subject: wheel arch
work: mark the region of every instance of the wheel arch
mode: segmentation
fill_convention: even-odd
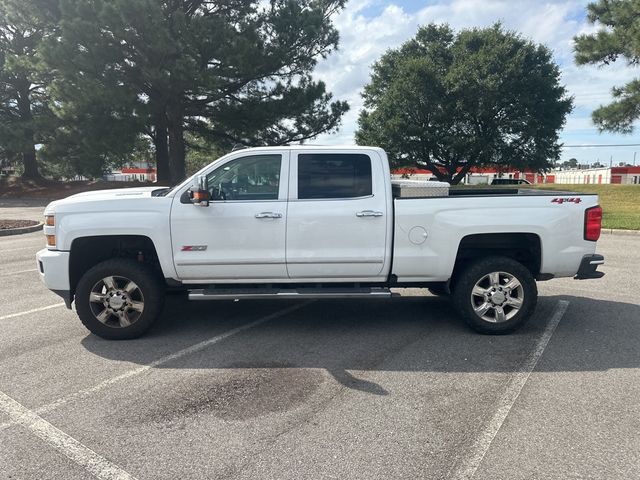
[[[143,235],[101,235],[99,236],[88,236],[75,238],[72,242],[70,250],[69,269],[70,294],[72,299],[79,280],[86,271],[99,263],[112,258],[129,258],[151,266],[163,277],[161,268],[156,248],[152,239]]]
[[[511,233],[487,233],[466,235],[460,241],[456,255],[452,279],[471,261],[486,257],[499,256],[507,257],[519,262],[527,268],[535,278],[539,278],[542,259],[542,243],[539,235],[534,233],[515,232]]]

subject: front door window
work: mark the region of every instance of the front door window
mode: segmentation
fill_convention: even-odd
[[[237,201],[278,200],[281,164],[281,155],[259,155],[243,157],[230,161],[223,166],[212,171],[207,177],[209,189],[212,200]]]

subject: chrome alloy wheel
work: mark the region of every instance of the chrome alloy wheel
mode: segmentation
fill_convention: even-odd
[[[127,327],[135,323],[141,316],[144,310],[144,298],[141,290],[136,283],[124,277],[114,276],[109,276],[100,280],[92,287],[89,298],[91,311],[97,320],[110,327],[117,328]]]
[[[509,320],[517,314],[522,307],[524,299],[524,291],[523,287],[516,277],[506,272],[491,272],[480,279],[474,286],[471,295],[471,303],[476,315],[487,322],[496,323],[501,323]]]

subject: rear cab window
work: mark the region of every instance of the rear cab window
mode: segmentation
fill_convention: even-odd
[[[317,154],[298,154],[298,170],[297,177],[298,193],[297,198],[301,200],[310,199],[343,199],[367,197],[372,195],[372,168],[370,156],[363,154],[344,154],[321,153]]]

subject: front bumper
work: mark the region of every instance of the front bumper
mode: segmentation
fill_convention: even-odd
[[[45,248],[37,252],[36,257],[37,268],[41,279],[46,287],[63,298],[67,307],[71,309],[71,302],[72,300],[70,291],[69,270],[69,260],[70,254],[69,252],[50,250]]]
[[[588,279],[595,279],[600,278],[604,276],[604,272],[597,271],[597,266],[604,264],[604,258],[602,255],[593,254],[589,255],[585,255],[582,260],[578,271],[574,278],[579,280]]]

